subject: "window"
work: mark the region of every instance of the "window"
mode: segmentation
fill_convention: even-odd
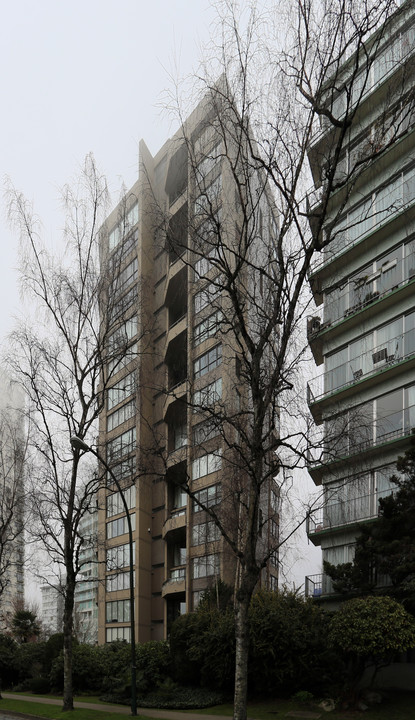
[[[218,541],[220,538],[220,533],[219,529],[213,521],[210,521],[193,526],[192,533],[192,545],[195,546],[211,542]]]
[[[203,158],[198,164],[196,169],[197,179],[200,181],[204,179],[216,165],[220,162],[221,152],[221,142],[218,142]]]
[[[207,352],[202,355],[194,361],[194,379],[201,377],[221,364],[222,356],[222,346],[219,344]]]
[[[106,642],[108,643],[121,640],[125,640],[128,644],[131,640],[131,626],[126,626],[124,627],[112,627],[106,628]]]
[[[125,376],[114,385],[107,390],[107,409],[110,410],[115,406],[124,401],[136,391],[136,373],[133,371]]]
[[[113,413],[107,417],[107,430],[108,432],[112,430],[134,416],[136,411],[136,404],[134,400],[124,405],[118,410]]]
[[[121,325],[109,336],[108,343],[109,353],[115,352],[119,349],[123,349],[128,343],[138,332],[138,316],[133,316],[127,320]]]
[[[222,398],[222,378],[218,378],[218,379],[206,386],[200,390],[195,392],[193,396],[194,412],[198,412],[199,409],[212,406]]]
[[[106,603],[106,623],[115,623],[130,622],[130,600],[122,600],[118,601],[112,601]]]
[[[115,460],[131,453],[136,447],[136,428],[134,427],[117,437],[107,443],[107,462],[111,462]]]
[[[121,568],[128,567],[130,564],[130,548],[129,543],[117,546],[107,549],[106,556],[106,567],[107,571],[109,571]],[[135,542],[133,542],[133,564],[135,561]]]
[[[221,469],[222,463],[221,450],[218,450],[214,453],[209,453],[200,457],[196,459],[192,462],[192,479],[195,480]]]
[[[125,572],[121,572],[107,575],[106,580],[106,592],[112,592],[130,589],[130,572],[129,571]],[[134,570],[133,579],[134,585],[135,587],[135,572]]]
[[[212,419],[208,419],[194,426],[193,431],[193,445],[197,446],[202,444],[217,436],[220,432],[218,424]]]
[[[117,373],[128,365],[132,361],[137,358],[138,354],[138,343],[133,343],[132,345],[122,351],[119,355],[112,358],[108,363],[107,367],[108,373],[108,377],[116,373]]]
[[[198,504],[201,503],[207,508],[212,507],[220,503],[221,499],[221,484],[217,484],[203,489],[197,492],[195,492],[193,502],[193,512],[197,512],[202,510],[202,507]]]
[[[113,228],[109,234],[108,247],[109,245],[109,251],[113,250],[134,225],[138,223],[138,203],[135,203],[130,209],[126,211],[125,215],[119,223]]]
[[[212,554],[192,559],[192,575],[194,579],[207,577],[218,574],[220,566],[219,561],[219,556],[215,554]]]
[[[194,313],[197,314],[207,306],[212,304],[220,294],[220,287],[212,283],[206,285],[202,290],[195,294],[194,299]]]
[[[123,504],[120,493],[117,492],[107,496],[106,501],[106,515],[108,518],[126,511]],[[136,489],[135,484],[124,490],[123,493],[128,509],[134,508],[136,505]]]
[[[130,285],[137,281],[138,275],[138,261],[136,257],[131,263],[124,268],[112,282],[110,286],[110,293],[113,295],[119,295],[123,293]]]
[[[128,525],[127,518],[125,515],[122,517],[117,519],[110,522],[106,524],[107,539],[111,539],[127,533],[128,533]],[[131,514],[130,515],[131,524],[133,532],[135,529],[135,513]]]
[[[131,476],[135,475],[136,471],[136,456],[134,455],[111,467],[112,472],[116,478],[119,482]],[[107,471],[107,484],[108,488],[112,487],[113,483],[113,479],[110,473]]]
[[[220,202],[222,186],[222,176],[218,175],[201,193],[194,203],[194,215],[210,213],[213,207],[216,207]]]
[[[194,328],[194,346],[197,347],[201,343],[210,337],[216,335],[219,330],[222,319],[223,318],[222,311],[218,310],[216,312],[206,318],[201,322]]]

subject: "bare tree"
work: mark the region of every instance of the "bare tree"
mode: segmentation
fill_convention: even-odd
[[[307,467],[309,445],[314,445],[320,463],[328,462],[336,449],[309,436],[310,423],[299,400],[304,364],[309,359],[304,341],[307,314],[312,306],[306,282],[314,261],[344,243],[345,222],[341,222],[351,191],[372,160],[404,136],[414,117],[414,95],[406,80],[405,59],[401,59],[401,82],[387,89],[381,123],[366,129],[368,142],[362,142],[358,152],[349,153],[350,126],[359,121],[359,109],[371,84],[375,62],[382,61],[382,43],[388,32],[388,18],[399,9],[389,0],[362,3],[354,0],[295,1],[274,4],[260,16],[252,6],[239,22],[233,2],[220,3],[221,15],[213,61],[214,81],[205,68],[200,79],[206,99],[198,128],[183,125],[183,136],[192,170],[188,232],[183,232],[177,215],[169,219],[165,232],[172,252],[187,262],[195,282],[193,343],[215,336],[217,344],[193,363],[191,406],[201,424],[194,427],[193,463],[209,453],[220,461],[224,478],[220,507],[198,493],[189,476],[184,488],[219,528],[239,567],[235,597],[236,647],[234,718],[246,719],[247,669],[249,634],[248,612],[250,600],[263,570],[293,532],[273,535],[272,528],[278,517],[278,506],[271,498],[289,482],[294,469]],[[216,363],[221,365],[222,387],[202,384],[198,378]],[[308,163],[308,154],[318,153],[319,175],[313,178]],[[330,199],[335,191],[343,197],[335,217],[330,212]],[[348,417],[337,421],[337,443],[348,428]],[[314,142],[323,128],[325,143]],[[365,218],[349,219],[349,228]],[[314,180],[316,190],[307,190]]]
[[[130,344],[131,335],[125,330],[126,313],[138,294],[125,293],[123,269],[135,248],[128,231],[137,221],[132,211],[135,199],[126,197],[119,221],[124,239],[110,262],[99,256],[100,232],[108,207],[107,183],[99,173],[92,157],[88,156],[75,185],[63,188],[63,199],[66,217],[62,258],[55,250],[49,252],[39,238],[39,225],[28,203],[20,193],[9,186],[9,214],[19,231],[21,240],[21,276],[23,291],[31,306],[27,309],[28,319],[12,334],[9,366],[27,393],[29,437],[28,480],[31,502],[30,529],[33,537],[43,544],[47,560],[47,573],[55,568],[64,578],[64,710],[73,709],[72,666],[72,648],[75,582],[84,562],[82,551],[85,539],[80,529],[81,519],[92,510],[92,499],[101,481],[92,465],[82,462],[82,474],[79,468],[79,450],[71,450],[69,439],[75,435],[92,443],[97,433],[97,419],[105,401],[107,384],[125,360],[137,352]],[[100,309],[104,304],[106,308],[105,320],[100,317]]]

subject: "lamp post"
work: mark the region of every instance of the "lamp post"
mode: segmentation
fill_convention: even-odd
[[[86,452],[91,452],[105,468],[110,475],[118,490],[125,510],[127,520],[129,540],[129,556],[130,568],[129,572],[130,578],[130,630],[131,636],[130,640],[131,648],[131,715],[136,717],[137,713],[136,688],[135,628],[134,591],[134,569],[133,546],[133,539],[131,521],[129,510],[123,491],[114,473],[102,456],[98,452],[88,445],[80,438],[76,436],[70,437],[71,449]]]

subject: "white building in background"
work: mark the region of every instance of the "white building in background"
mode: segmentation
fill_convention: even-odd
[[[63,590],[62,586],[54,584],[45,584],[41,585],[42,606],[41,617],[43,629],[47,636],[57,633],[63,632],[63,621],[64,599]]]
[[[79,531],[84,538],[84,542],[80,555],[82,566],[78,578],[75,591],[74,621],[75,633],[79,641],[95,645],[98,641],[98,547],[97,543],[98,523],[98,511],[96,507],[92,511],[85,514],[80,522]]]
[[[0,539],[0,632],[10,627],[11,618],[17,608],[24,605],[24,538],[23,534],[24,468],[24,439],[23,416],[24,397],[17,386],[12,386],[8,377],[2,369],[0,381]]]
[[[335,565],[353,561],[355,540],[361,523],[377,517],[379,498],[391,492],[390,478],[396,468],[396,459],[408,447],[415,422],[415,141],[414,84],[415,12],[413,3],[405,1],[381,32],[372,38],[373,45],[381,37],[376,59],[372,64],[367,84],[363,85],[363,75],[354,79],[354,90],[359,93],[365,88],[359,107],[355,115],[340,168],[348,172],[353,163],[369,154],[371,158],[355,183],[335,228],[336,239],[322,255],[311,274],[311,286],[317,306],[323,307],[320,315],[309,319],[308,335],[315,362],[324,369],[309,385],[309,407],[325,438],[324,457],[310,458],[309,472],[316,485],[322,485],[325,492],[325,507],[309,518],[308,535],[313,543],[322,548],[323,559]],[[316,186],[323,182],[325,162],[330,153],[333,130],[323,129],[308,151]],[[306,577],[306,594],[330,599],[335,595],[330,579],[322,574]],[[344,66],[344,87],[331,100],[331,112],[340,118],[354,66],[353,56]],[[344,198],[341,190],[331,196],[331,218],[338,217]],[[389,127],[386,142],[396,132],[401,136],[385,150],[385,129]]]

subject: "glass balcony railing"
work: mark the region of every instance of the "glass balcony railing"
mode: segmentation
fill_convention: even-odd
[[[319,440],[310,437],[307,452],[307,461],[310,468],[332,463],[361,453],[389,442],[410,437],[415,426],[415,404],[388,414],[384,414],[381,409],[377,418],[373,420],[373,408],[364,408],[360,415],[351,413],[347,416],[341,416],[331,421],[329,431]]]
[[[397,176],[386,186],[379,188],[377,192],[370,195],[352,209],[336,223],[331,242],[311,266],[311,274],[315,273],[318,269],[327,263],[331,262],[362,241],[367,236],[375,232],[382,226],[389,223],[411,207],[415,201],[414,187],[415,183],[415,167],[410,167]]]
[[[309,318],[308,336],[311,341],[316,337],[319,332],[326,329],[363,310],[374,302],[383,298],[392,292],[404,286],[415,278],[415,254],[411,249],[405,259],[397,258],[393,261],[381,259],[377,262],[378,269],[373,272],[362,269],[359,275],[345,280],[341,283],[341,287],[325,295],[323,319],[319,317]],[[397,248],[394,254],[399,255],[402,248]]]
[[[415,328],[386,340],[379,345],[370,348],[371,335],[359,340],[359,345],[370,345],[364,352],[351,358],[346,359],[335,367],[326,371],[309,382],[307,392],[308,404],[311,405],[337,391],[349,387],[355,383],[373,375],[381,370],[385,370],[397,364],[415,356]],[[347,348],[341,352],[347,356]]]
[[[307,519],[307,535],[316,534],[323,531],[342,527],[346,525],[369,520],[377,517],[379,508],[379,499],[392,493],[391,488],[383,491],[354,498],[349,498],[342,501],[334,502],[328,501],[324,507],[312,512]]]

